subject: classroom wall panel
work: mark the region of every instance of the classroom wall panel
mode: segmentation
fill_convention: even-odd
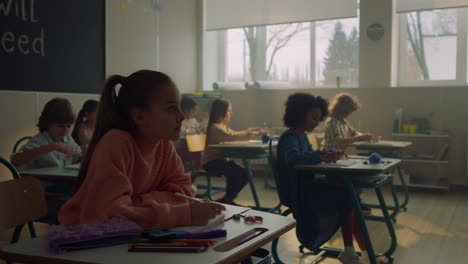
[[[170,75],[182,93],[193,92],[197,90],[197,77],[197,34],[198,30],[197,9],[197,4],[198,0],[172,0],[168,1],[164,1],[162,10],[160,12],[161,16],[160,23],[160,49],[159,53],[160,57],[160,70]]]
[[[127,4],[125,1],[106,0],[106,71],[107,75],[118,74],[126,76],[138,70],[143,69],[158,70],[158,21],[159,11],[151,9],[148,1],[133,1]]]

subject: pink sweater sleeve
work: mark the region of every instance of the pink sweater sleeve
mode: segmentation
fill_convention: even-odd
[[[146,199],[146,197],[141,201],[135,201],[131,181],[131,177],[137,177],[137,175],[128,175],[129,168],[129,163],[135,154],[129,141],[121,138],[117,145],[115,141],[111,139],[104,142],[100,142],[95,150],[89,167],[87,176],[83,184],[73,198],[64,205],[60,212],[59,221],[63,224],[69,225],[73,224],[92,223],[120,214],[128,217],[144,228],[157,229],[167,229],[191,224],[191,217],[190,208],[188,202],[179,202],[176,204],[167,203],[170,199],[155,196],[154,199]],[[173,185],[171,189],[177,189]]]
[[[188,174],[185,174],[183,164],[180,158],[177,154],[173,146],[170,142],[166,142],[165,150],[164,153],[167,153],[166,160],[161,173],[162,180],[159,182],[158,186],[153,188],[158,190],[156,190],[139,196],[144,200],[149,200],[164,201],[168,203],[180,203],[186,201],[184,198],[174,195],[175,191],[193,197],[195,193],[191,186],[191,180]]]

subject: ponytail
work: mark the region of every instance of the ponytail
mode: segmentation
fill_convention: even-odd
[[[71,134],[72,137],[78,145],[82,145],[81,144],[79,137],[79,130],[80,126],[84,121],[86,113],[91,113],[97,111],[98,103],[98,101],[94,100],[87,100],[83,105],[82,109],[79,112],[74,125],[73,130]]]
[[[136,126],[131,117],[130,112],[132,108],[147,109],[151,100],[156,99],[158,92],[162,86],[169,84],[175,86],[170,77],[163,73],[149,70],[140,70],[127,77],[119,75],[112,75],[106,81],[102,89],[100,101],[98,107],[97,118],[93,135],[86,154],[82,162],[77,183],[74,190],[77,191],[84,181],[86,176],[91,158],[97,144],[104,135],[112,129],[117,129],[126,131],[131,134],[135,135],[138,131]],[[117,92],[117,86],[121,86]]]

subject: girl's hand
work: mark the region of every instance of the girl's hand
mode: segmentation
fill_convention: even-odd
[[[220,214],[222,210],[225,210],[225,207],[222,205],[217,203],[213,203],[208,201],[203,201],[205,202],[197,203],[191,203],[190,205],[191,215],[192,225],[206,225],[209,221],[211,219]]]
[[[360,140],[363,141],[367,141],[371,139],[373,137],[372,134],[368,133],[364,133],[366,134],[362,134],[357,137],[359,141]]]
[[[250,132],[255,132],[259,134],[264,134],[269,133],[269,131],[265,129],[261,128],[250,128],[246,130]]]
[[[52,143],[53,145],[53,150],[55,150],[61,152],[65,154],[69,157],[73,156],[75,153],[74,147],[70,145],[62,143]]]

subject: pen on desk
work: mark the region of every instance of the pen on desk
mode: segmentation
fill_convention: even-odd
[[[189,196],[183,195],[185,194],[177,193],[176,191],[175,195],[176,195],[183,198],[199,203],[203,202],[202,201],[196,198],[194,198]]]
[[[254,238],[258,236],[263,233],[262,231],[258,231],[253,234],[246,237],[238,242],[238,245],[241,245],[248,241],[249,241]]]

